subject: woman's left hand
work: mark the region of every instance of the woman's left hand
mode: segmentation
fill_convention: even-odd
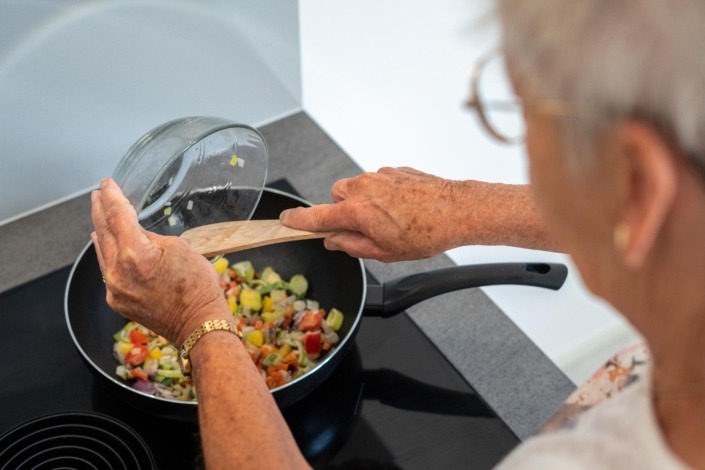
[[[205,320],[230,319],[229,310],[218,284],[217,274],[208,260],[194,251],[180,238],[162,236],[146,231],[139,225],[135,211],[113,179],[106,179],[101,182],[100,189],[92,193],[92,217],[95,230],[91,235],[107,289],[106,302],[120,314],[149,328],[178,345],[182,344],[187,336]]]

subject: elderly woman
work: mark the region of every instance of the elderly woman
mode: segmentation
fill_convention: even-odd
[[[654,359],[648,375],[615,396],[578,416],[571,424],[528,440],[500,465],[504,468],[705,468],[705,369],[700,355],[705,347],[705,174],[705,105],[698,102],[705,87],[705,60],[701,55],[705,41],[705,4],[683,0],[584,0],[572,2],[500,0],[498,9],[504,32],[503,51],[526,124],[524,135],[530,163],[531,187],[444,180],[409,169],[386,169],[337,182],[332,189],[334,204],[289,210],[280,217],[285,224],[304,229],[337,232],[326,239],[325,246],[359,256],[387,261],[425,257],[465,244],[504,244],[565,251],[571,255],[587,286],[621,312],[646,338]],[[181,344],[206,321],[231,319],[210,264],[178,240],[145,232],[139,227],[134,213],[114,183],[107,179],[93,195],[94,238],[108,289],[108,302],[117,310]],[[189,352],[200,403],[200,418],[206,463],[212,468],[234,468],[239,464],[265,468],[306,466],[270,395],[236,336],[220,329],[202,336]],[[493,111],[512,107],[485,96],[470,99],[493,136],[505,138],[502,127],[488,117]],[[167,277],[180,295],[159,291]]]

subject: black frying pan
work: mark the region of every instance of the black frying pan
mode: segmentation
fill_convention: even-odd
[[[561,264],[535,263],[513,263],[461,266],[412,275],[379,286],[367,284],[363,262],[340,252],[327,251],[320,240],[308,240],[268,246],[228,255],[230,262],[248,259],[257,267],[272,266],[286,278],[298,273],[304,274],[309,280],[309,297],[318,300],[324,309],[337,308],[345,313],[345,320],[339,332],[340,342],[322,361],[317,368],[306,375],[272,391],[277,402],[282,408],[295,403],[318,386],[334,371],[352,345],[363,314],[381,316],[393,315],[424,299],[455,290],[486,285],[513,284],[559,289],[567,277],[567,267]],[[68,279],[65,297],[65,310],[68,327],[77,348],[90,369],[106,382],[110,389],[131,404],[145,411],[159,416],[180,419],[196,419],[196,403],[170,400],[144,394],[132,388],[115,375],[116,361],[112,356],[113,334],[124,326],[126,320],[110,309],[105,300],[105,287],[102,280],[93,245],[89,244],[77,259]],[[310,204],[287,193],[265,188],[253,219],[276,219],[283,209]]]

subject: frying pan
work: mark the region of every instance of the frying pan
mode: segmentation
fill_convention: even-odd
[[[257,267],[274,266],[284,279],[298,273],[305,275],[309,281],[308,297],[319,301],[322,307],[328,309],[335,307],[345,313],[344,323],[339,331],[340,342],[320,363],[316,369],[301,377],[272,391],[274,397],[280,407],[284,408],[296,402],[320,385],[338,366],[352,345],[363,315],[388,316],[401,312],[413,304],[437,295],[456,290],[487,285],[510,284],[534,286],[557,290],[562,286],[567,275],[567,266],[560,264],[538,263],[511,263],[459,266],[407,276],[381,285],[368,285],[363,262],[342,252],[326,250],[319,239],[267,246],[229,255],[230,262],[248,259]],[[105,287],[102,280],[93,245],[89,243],[77,259],[68,278],[65,296],[65,313],[69,332],[83,360],[111,391],[132,405],[144,411],[158,416],[182,420],[195,420],[197,415],[197,403],[171,400],[145,394],[134,389],[115,375],[116,361],[113,356],[113,334],[123,327],[126,320],[110,309],[105,300]],[[311,204],[301,199],[277,190],[265,188],[253,218],[258,219],[277,218],[283,209]]]

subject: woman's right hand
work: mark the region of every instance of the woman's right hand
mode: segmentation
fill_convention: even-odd
[[[376,259],[385,262],[426,258],[463,244],[468,235],[467,222],[461,219],[472,207],[463,206],[472,201],[480,204],[490,184],[478,182],[470,189],[467,182],[448,180],[405,167],[401,168],[381,168],[377,173],[364,173],[356,177],[337,181],[332,188],[333,204],[323,204],[308,208],[298,208],[284,211],[280,217],[282,224],[294,228],[312,231],[336,231],[324,241],[326,248],[333,250],[342,250],[355,257]],[[469,189],[475,192],[471,195],[466,194]]]

